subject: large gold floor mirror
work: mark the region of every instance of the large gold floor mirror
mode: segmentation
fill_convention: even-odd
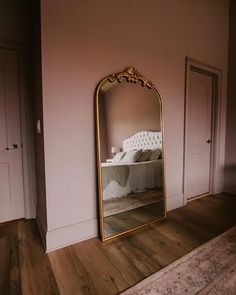
[[[97,162],[99,205],[100,231],[100,238],[104,241],[166,218],[166,205],[164,171],[163,118],[161,97],[158,91],[152,83],[138,72],[134,67],[128,67],[126,70],[109,76],[103,79],[99,84],[96,91],[96,128]]]

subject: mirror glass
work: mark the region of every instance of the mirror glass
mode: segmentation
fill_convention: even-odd
[[[161,98],[157,90],[150,81],[141,76],[133,67],[130,67],[124,71],[106,78],[99,84],[96,95],[97,127],[98,173],[99,206],[100,212],[100,231],[102,240],[106,240],[116,236],[164,218],[166,217],[166,211],[163,176],[164,162],[163,140],[162,105]]]

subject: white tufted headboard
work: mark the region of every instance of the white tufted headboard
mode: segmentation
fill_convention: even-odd
[[[158,148],[162,149],[162,136],[161,131],[142,131],[135,134],[131,137],[123,141],[123,151],[126,151],[136,149],[153,149]]]

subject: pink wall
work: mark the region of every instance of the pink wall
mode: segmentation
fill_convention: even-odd
[[[63,0],[51,1],[41,0],[42,39],[43,110],[45,132],[44,136],[48,224],[48,236],[79,225],[81,230],[74,239],[82,239],[96,234],[97,214],[97,204],[94,123],[94,90],[99,81],[108,74],[119,71],[129,65],[133,65],[153,82],[160,91],[164,102],[166,157],[166,182],[169,209],[183,205],[183,149],[185,62],[186,56],[221,69],[223,78],[222,85],[221,126],[220,167],[223,172],[224,158],[225,110],[227,63],[228,23],[228,1],[218,0],[182,0],[178,1],[168,0],[147,0],[113,1],[103,0],[99,1],[89,0],[83,1],[73,0],[69,1]],[[54,246],[62,244],[61,238],[57,236]],[[223,183],[223,176],[218,179],[219,185]],[[72,242],[67,235],[67,242]]]
[[[236,194],[236,54],[235,56],[236,50],[236,2],[231,0],[230,5],[230,24],[229,47],[229,60],[228,83],[228,92],[227,115],[227,122],[226,143],[226,147],[225,176],[225,191],[230,192]]]

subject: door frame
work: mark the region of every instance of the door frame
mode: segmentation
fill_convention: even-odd
[[[25,50],[21,44],[14,43],[10,42],[0,41],[0,48],[3,49],[15,51],[18,59],[19,87],[20,111],[21,136],[22,140],[22,162],[23,184],[24,201],[25,211],[25,218],[36,218],[36,202],[37,198],[36,189],[35,154],[34,156],[35,147],[34,145],[33,114],[33,106],[30,102],[29,88],[27,76],[27,63]]]
[[[221,110],[222,98],[221,91],[222,71],[216,68],[194,60],[190,58],[186,57],[185,82],[185,92],[184,115],[184,147],[183,180],[183,200],[184,206],[188,201],[186,193],[186,177],[187,163],[186,159],[187,155],[187,132],[188,128],[187,123],[187,109],[189,97],[188,89],[188,85],[189,81],[190,71],[193,70],[199,73],[206,74],[213,78],[213,84],[212,107],[212,139],[210,161],[210,174],[209,193],[203,195],[197,196],[193,199],[207,195],[217,193],[217,181],[219,172],[220,144],[220,124]]]

